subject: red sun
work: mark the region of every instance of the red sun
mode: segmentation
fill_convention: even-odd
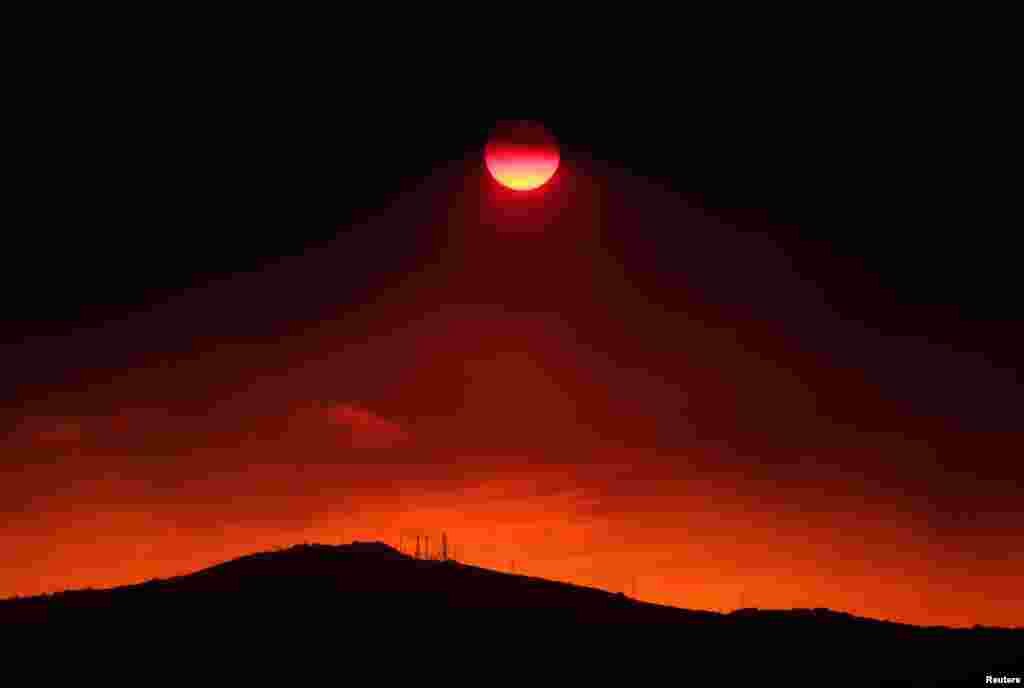
[[[554,176],[560,161],[558,146],[553,136],[540,124],[523,121],[500,123],[490,137],[485,150],[485,163],[492,177],[503,186],[518,191],[525,191],[539,188]]]

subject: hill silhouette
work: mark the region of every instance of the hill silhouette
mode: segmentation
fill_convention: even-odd
[[[397,627],[420,621],[477,629],[529,626],[537,632],[583,624],[599,624],[614,638],[641,637],[615,629],[644,629],[643,637],[656,633],[700,657],[741,657],[751,661],[802,665],[838,666],[873,677],[900,677],[918,680],[964,679],[984,683],[984,675],[1019,675],[1024,665],[1024,629],[923,627],[864,618],[826,609],[769,610],[743,609],[728,613],[690,610],[638,601],[618,593],[522,575],[500,572],[452,561],[421,560],[407,555],[382,542],[357,542],[338,546],[310,544],[244,556],[186,575],[103,590],[80,590],[0,601],[0,626],[59,628],[144,628],[181,624],[195,628],[213,622],[220,625],[260,623],[282,628],[310,627],[326,619],[343,619],[347,625],[383,624]]]

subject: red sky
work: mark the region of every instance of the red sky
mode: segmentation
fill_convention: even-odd
[[[1020,450],[1020,433],[961,429],[882,386],[875,371],[823,342],[850,338],[897,360],[914,351],[907,368],[958,359],[951,376],[998,375],[968,355],[876,335],[829,315],[825,297],[803,282],[763,237],[738,233],[657,188],[615,171],[566,162],[551,188],[513,206],[475,164],[446,170],[367,223],[366,232],[443,234],[438,252],[415,273],[390,274],[360,309],[327,307],[312,321],[284,323],[274,336],[197,331],[188,348],[159,341],[159,323],[195,322],[202,301],[223,310],[258,308],[287,313],[292,300],[329,299],[334,285],[329,246],[319,256],[290,258],[266,271],[188,294],[135,319],[47,346],[83,350],[116,339],[126,352],[122,366],[86,370],[9,413],[0,501],[6,548],[0,595],[107,586],[182,573],[240,554],[302,541],[399,540],[404,535],[446,532],[468,562],[527,573],[629,592],[634,576],[641,599],[701,609],[824,607],[921,624],[1019,624],[1024,610],[1014,579],[1022,569],[1020,500],[1000,463],[971,472],[969,455]],[[644,232],[720,233],[711,251],[730,259],[708,268],[700,238],[678,256],[680,278],[666,288],[653,271],[635,272],[611,251],[622,232],[635,234],[633,250],[643,253]],[[759,309],[758,280],[771,280],[771,289],[825,340],[788,326],[790,314]]]

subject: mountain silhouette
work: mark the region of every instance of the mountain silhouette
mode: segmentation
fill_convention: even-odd
[[[341,619],[350,627],[373,623],[404,627],[427,619],[434,625],[481,630],[527,626],[537,632],[596,624],[618,643],[656,634],[707,662],[736,656],[762,664],[840,667],[872,677],[898,677],[922,681],[960,679],[984,683],[984,675],[1019,675],[1024,665],[1024,629],[923,627],[864,618],[826,609],[765,610],[742,609],[729,613],[689,610],[639,601],[617,593],[539,578],[500,572],[458,562],[417,559],[381,542],[355,542],[343,546],[308,544],[244,556],[187,575],[102,590],[85,589],[38,596],[0,600],[0,627],[149,629],[154,627],[262,624],[269,628],[309,628],[327,619]]]

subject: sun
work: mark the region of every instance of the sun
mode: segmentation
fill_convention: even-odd
[[[492,133],[485,148],[485,164],[492,177],[503,186],[518,191],[526,191],[536,189],[544,185],[553,177],[559,166],[560,156],[557,144],[553,136],[541,124],[525,121],[500,123]]]

